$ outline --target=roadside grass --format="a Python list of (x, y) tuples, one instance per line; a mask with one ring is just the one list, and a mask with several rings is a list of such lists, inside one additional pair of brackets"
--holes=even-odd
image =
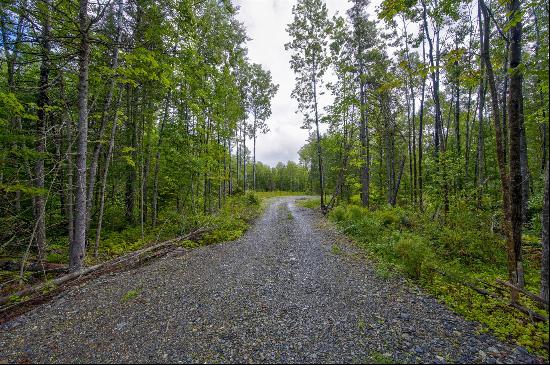
[(123, 298), (122, 296), (122, 301), (125, 302), (129, 301), (138, 297), (141, 291), (142, 290), (136, 289), (132, 290), (131, 290), (124, 294)]
[(299, 206), (312, 209), (319, 208), (320, 206), (320, 197), (310, 197), (306, 198), (297, 200), (296, 204)]
[[(176, 207), (169, 207), (159, 212), (156, 228), (149, 225), (145, 225), (143, 237), (140, 225), (133, 226), (118, 230), (109, 228), (109, 224), (105, 223), (105, 228), (102, 234), (97, 259), (94, 254), (95, 228), (90, 230), (91, 237), (87, 246), (87, 252), (85, 261), (87, 266), (94, 265), (140, 249), (149, 244), (154, 244), (184, 235), (201, 227), (210, 227), (211, 230), (203, 234), (197, 241), (185, 240), (179, 243), (182, 247), (194, 248), (199, 246), (234, 240), (242, 236), (256, 217), (260, 215), (263, 209), (262, 204), (269, 196), (268, 194), (257, 194), (252, 191), (245, 194), (238, 194), (227, 198), (221, 209), (212, 214), (192, 213), (188, 211), (177, 212)], [(25, 287), (54, 278), (56, 274), (34, 275), (37, 273), (25, 272), (21, 283), (18, 271), (0, 271), (0, 295), (8, 295)], [(61, 237), (49, 242), (46, 255), (46, 262), (64, 264), (68, 262), (69, 246), (68, 237)]]
[[(529, 317), (498, 300), (479, 294), (460, 283), (470, 283), (485, 290), (493, 290), (498, 278), (507, 279), (505, 241), (491, 226), (491, 216), (485, 212), (459, 207), (450, 211), (445, 223), (428, 213), (420, 214), (416, 211), (395, 207), (386, 207), (373, 211), (354, 205), (337, 206), (327, 216), (343, 233), (352, 238), (375, 264), (376, 272), (384, 277), (405, 275), (467, 319), (479, 322), (483, 325), (482, 331), (490, 331), (501, 339), (518, 344), (539, 355), (548, 358), (548, 323), (532, 321)], [(540, 282), (540, 254), (526, 238), (525, 259), (526, 289), (538, 293)], [(533, 302), (521, 295), (521, 305), (548, 317), (548, 312), (541, 309)], [(319, 199), (298, 202), (301, 206), (318, 208)], [(497, 294), (509, 301), (509, 294), (504, 290)]]
[(280, 191), (270, 191), (264, 192), (266, 191), (258, 191), (254, 193), (261, 199), (283, 196), (304, 196), (309, 194), (302, 192)]

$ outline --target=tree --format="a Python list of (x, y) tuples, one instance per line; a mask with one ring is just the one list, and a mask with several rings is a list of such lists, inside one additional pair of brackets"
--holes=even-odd
[(270, 72), (262, 69), (261, 65), (257, 64), (252, 64), (250, 70), (250, 90), (248, 96), (249, 100), (248, 104), (252, 115), (253, 121), (251, 125), (249, 134), (253, 140), (253, 189), (256, 190), (256, 141), (258, 133), (266, 133), (270, 130), (265, 121), (271, 114), (271, 101), (278, 89), (278, 85), (272, 84)]
[(321, 200), (321, 208), (324, 209), (325, 205), (324, 194), (323, 167), (321, 143), (321, 138), (319, 130), (320, 117), (319, 106), (319, 97), (323, 83), (323, 77), (329, 65), (329, 60), (327, 56), (327, 49), (328, 37), (331, 31), (332, 25), (329, 19), (326, 4), (321, 0), (299, 0), (292, 10), (294, 17), (293, 22), (287, 26), (287, 30), (292, 40), (285, 45), (285, 49), (292, 51), (290, 65), (296, 75), (296, 83), (292, 95), (298, 102), (298, 109), (304, 116), (303, 127), (310, 129), (313, 122), (315, 125), (319, 176), (319, 185)]

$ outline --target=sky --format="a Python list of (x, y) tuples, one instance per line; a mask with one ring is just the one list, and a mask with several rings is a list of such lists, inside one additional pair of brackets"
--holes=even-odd
[[(302, 116), (296, 113), (298, 103), (289, 96), (294, 86), (294, 74), (289, 65), (290, 55), (284, 48), (284, 44), (290, 41), (285, 27), (292, 21), (292, 7), (296, 0), (234, 0), (234, 4), (240, 7), (237, 17), (244, 25), (251, 40), (247, 44), (249, 51), (248, 55), (252, 62), (261, 64), (263, 68), (271, 71), (274, 83), (279, 85), (279, 89), (272, 102), (272, 115), (267, 121), (270, 132), (257, 138), (256, 154), (257, 160), (274, 167), (280, 161), (285, 163), (290, 160), (298, 162), (298, 151), (308, 138), (308, 131), (300, 128), (302, 124)], [(345, 0), (326, 0), (330, 18), (337, 10), (340, 15), (344, 15), (350, 3)], [(321, 105), (326, 105), (331, 101), (328, 92), (320, 102)], [(374, 11), (371, 19), (375, 18)]]

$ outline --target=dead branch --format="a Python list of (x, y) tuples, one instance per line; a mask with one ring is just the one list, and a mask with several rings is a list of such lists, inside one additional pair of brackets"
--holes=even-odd
[(540, 304), (547, 309), (548, 309), (548, 303), (546, 300), (539, 296), (523, 288), (518, 287), (514, 285), (509, 282), (501, 280), (502, 279), (497, 278), (496, 281), (500, 284), (517, 291), (523, 294), (534, 301)]
[(455, 282), (459, 284), (467, 287), (482, 295), (490, 297), (502, 303), (512, 307), (529, 316), (533, 320), (548, 322), (548, 318), (545, 316), (531, 310), (517, 303), (509, 302), (504, 298), (488, 291), (477, 287), (470, 283), (465, 282), (442, 271), (437, 269), (433, 269), (433, 271), (449, 278)]
[[(203, 227), (187, 234), (173, 239), (149, 246), (103, 263), (92, 266), (84, 269), (55, 279), (49, 282), (44, 283), (28, 288), (24, 289), (9, 296), (0, 297), (0, 306), (10, 302), (12, 297), (21, 298), (30, 296), (40, 292), (47, 293), (50, 289), (91, 274), (97, 274), (123, 267), (131, 266), (133, 264), (145, 261), (156, 257), (163, 256), (177, 247), (174, 243), (187, 239), (195, 238), (212, 229)], [(149, 253), (152, 254), (142, 260), (139, 258)], [(29, 300), (21, 300), (17, 305), (27, 302)], [(1, 308), (0, 312), (4, 311), (9, 308)], [(14, 306), (10, 304), (10, 309)]]

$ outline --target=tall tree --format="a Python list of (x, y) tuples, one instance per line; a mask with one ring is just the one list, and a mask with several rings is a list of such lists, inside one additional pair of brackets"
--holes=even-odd
[(328, 11), (325, 3), (321, 0), (299, 0), (292, 10), (294, 21), (287, 26), (287, 30), (292, 40), (285, 45), (285, 49), (292, 51), (290, 65), (296, 75), (296, 83), (291, 95), (298, 101), (298, 108), (304, 117), (303, 127), (310, 129), (315, 124), (321, 204), (323, 210), (325, 206), (324, 176), (321, 141), (319, 126), (321, 119), (319, 108), (319, 97), (323, 83), (323, 77), (329, 65), (327, 54), (328, 37), (331, 31), (332, 25), (328, 17)]
[(271, 101), (278, 89), (278, 85), (273, 84), (270, 72), (262, 69), (261, 65), (257, 64), (252, 64), (250, 70), (250, 90), (248, 96), (249, 100), (248, 104), (251, 110), (251, 115), (253, 120), (250, 126), (250, 136), (253, 140), (253, 189), (256, 190), (256, 140), (259, 133), (266, 133), (270, 130), (265, 121), (271, 114)]

